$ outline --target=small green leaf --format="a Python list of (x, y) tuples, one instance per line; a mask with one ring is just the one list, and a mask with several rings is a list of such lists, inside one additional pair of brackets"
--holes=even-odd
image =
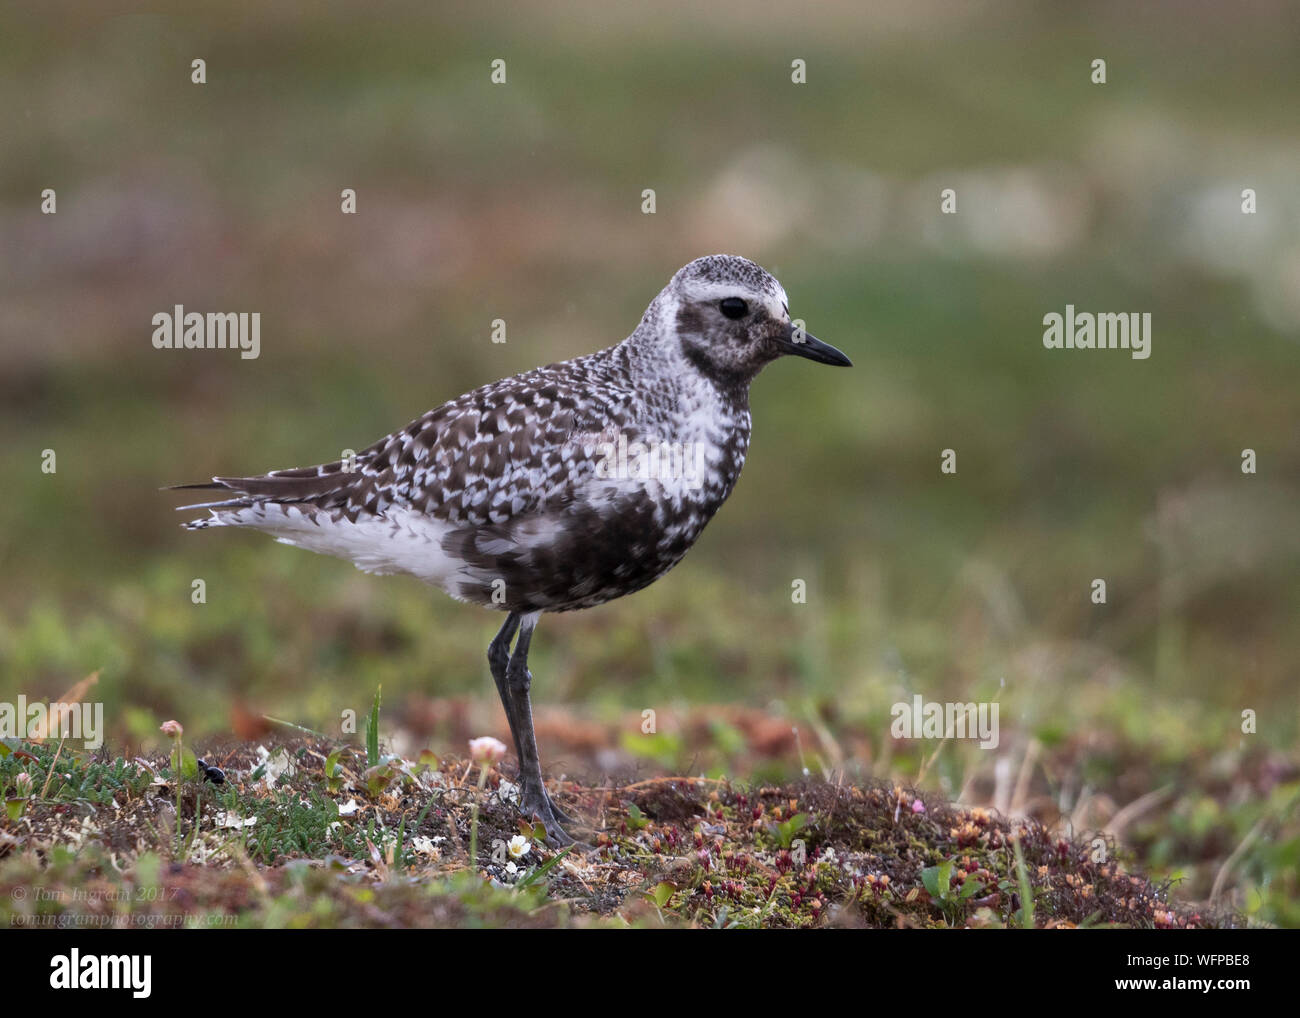
[(953, 861), (949, 860), (939, 865), (923, 869), (921, 875), (923, 884), (932, 899), (937, 902), (943, 901), (948, 895)]
[[(199, 771), (196, 756), (187, 748), (180, 746), (173, 749), (170, 756), (170, 763), (173, 773), (186, 780), (192, 780), (198, 777)], [(179, 763), (177, 758), (178, 748), (180, 756)]]
[(340, 754), (336, 749), (327, 757), (324, 767), (324, 773), (326, 780), (327, 788), (330, 793), (336, 793), (341, 790), (342, 780), (341, 775), (342, 769), (338, 763)]
[(516, 888), (525, 888), (532, 885), (544, 877), (566, 856), (570, 853), (574, 846), (570, 845), (543, 864), (531, 870), (515, 883)]
[(380, 762), (379, 749), (379, 717), (382, 685), (377, 688), (373, 701), (367, 724), (366, 740), (368, 764), (373, 768)]
[(666, 881), (662, 881), (655, 887), (650, 896), (657, 907), (662, 908), (665, 906), (677, 889), (673, 883)]
[(15, 797), (6, 799), (6, 813), (10, 821), (16, 821), (22, 817), (29, 799), (25, 798), (19, 798)]
[(635, 803), (627, 802), (628, 828), (633, 832), (638, 831), (648, 826), (649, 822), (639, 808)]
[(807, 813), (799, 813), (785, 821), (778, 824), (769, 825), (770, 832), (774, 834), (783, 849), (789, 849), (796, 835), (809, 824), (810, 818)]
[(362, 778), (371, 797), (376, 797), (393, 781), (394, 773), (393, 769), (388, 763), (370, 767), (363, 773)]
[(1021, 903), (1020, 914), (1022, 928), (1033, 929), (1035, 923), (1033, 890), (1028, 873), (1019, 839), (1015, 839), (1013, 843)]

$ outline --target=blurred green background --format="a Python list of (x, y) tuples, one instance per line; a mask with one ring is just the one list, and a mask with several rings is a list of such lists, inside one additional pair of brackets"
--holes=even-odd
[[(1300, 18), (1291, 6), (901, 4), (671, 4), (633, 13), (599, 4), (222, 5), (186, 13), (107, 13), (87, 2), (10, 13), (0, 40), (0, 570), (0, 694), (51, 698), (97, 669), (114, 752), (156, 743), (164, 717), (214, 738), (265, 713), (331, 732), (381, 686), (397, 738), (459, 753), (464, 732), (505, 731), (483, 657), (499, 618), (398, 578), (374, 578), (248, 532), (183, 533), (165, 484), (334, 460), (475, 385), (621, 340), (677, 266), (708, 252), (743, 253), (782, 279), (794, 314), (856, 361), (850, 372), (779, 362), (754, 384), (752, 453), (736, 492), (683, 566), (646, 592), (587, 613), (543, 619), (532, 658), (545, 762), (578, 774), (629, 765), (778, 775), (821, 766), (935, 784), (948, 794), (1100, 826), (1141, 795), (1174, 788), (1125, 828), (1141, 858), (1203, 898), (1230, 852), (1256, 832), (1228, 875), (1234, 903), (1270, 921), (1300, 923), (1295, 897), (1300, 561), (1300, 123), (1295, 118)], [(930, 700), (1001, 700), (1003, 739), (997, 751), (891, 741), (889, 707), (918, 693)], [(150, 318), (178, 303), (190, 310), (262, 312), (262, 356), (152, 349)], [(1041, 316), (1065, 307), (1152, 313), (1153, 355), (1043, 349)], [(728, 711), (744, 707), (800, 727), (800, 740), (760, 750)], [(564, 738), (563, 717), (587, 724), (589, 753)], [(659, 739), (639, 738), (644, 708), (662, 712)], [(957, 190), (958, 215), (939, 214), (941, 189)], [(341, 189), (357, 190), (358, 215), (340, 214)], [(939, 473), (943, 448), (957, 450), (958, 474)], [(57, 190), (58, 214), (40, 214), (42, 189)], [(1107, 579), (1108, 604), (1090, 603), (1093, 578)], [(1258, 214), (1241, 214), (1242, 189), (1258, 192)], [(1240, 472), (1242, 449), (1257, 450), (1258, 474)], [(190, 83), (192, 59), (207, 61), (207, 84)], [(508, 343), (489, 342), (494, 318), (508, 322)], [(1258, 712), (1258, 734), (1240, 733), (1244, 709)], [(791, 603), (792, 580), (808, 581), (808, 603)], [(642, 189), (656, 189), (657, 213), (641, 213)], [(191, 604), (192, 579), (206, 581), (207, 604)], [(807, 84), (791, 83), (793, 59), (807, 61)], [(1106, 84), (1091, 83), (1093, 59), (1107, 60)], [(41, 473), (43, 449), (56, 450), (57, 474)], [(490, 83), (495, 58), (506, 60), (507, 83)]]

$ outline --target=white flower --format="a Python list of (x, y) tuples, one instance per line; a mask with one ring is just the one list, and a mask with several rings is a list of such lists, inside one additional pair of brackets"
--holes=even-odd
[(530, 840), (522, 835), (514, 835), (508, 844), (508, 850), (512, 858), (519, 859), (528, 854), (530, 850), (531, 846)]

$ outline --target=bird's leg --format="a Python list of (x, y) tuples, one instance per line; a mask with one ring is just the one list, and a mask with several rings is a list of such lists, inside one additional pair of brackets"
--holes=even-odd
[(508, 720), (511, 733), (518, 755), (520, 741), (513, 700), (506, 674), (510, 656), (510, 645), (519, 626), (520, 618), (518, 613), (510, 612), (499, 632), (489, 645), (487, 656), (491, 673)]
[[(524, 743), (521, 739), (519, 717), (515, 697), (507, 677), (507, 672), (510, 659), (510, 645), (520, 625), (520, 614), (510, 613), (497, 635), (490, 644), (488, 650), (488, 662), (507, 718), (521, 768), (521, 787), (524, 783), (523, 779), (525, 754)], [(546, 796), (555, 819), (562, 823), (572, 821)], [(524, 799), (521, 793), (521, 808)], [(531, 730), (531, 717), (528, 724)]]
[(508, 616), (500, 630), (488, 647), (488, 658), (490, 669), (505, 711), (518, 758), (521, 762), (521, 772), (524, 753), (521, 744), (517, 709), (507, 676), (507, 669), (510, 659), (510, 646), (520, 625), (520, 614), (512, 612)]
[(529, 692), (531, 681), (531, 673), (527, 668), (527, 658), (532, 632), (536, 624), (536, 616), (521, 630), (519, 642), (515, 648), (515, 655), (523, 654), (519, 666), (523, 672), (522, 692), (508, 680), (507, 685), (511, 695), (513, 708), (515, 713), (514, 728), (518, 729), (516, 744), (523, 774), (523, 759), (531, 746), (531, 757), (537, 761), (537, 782), (555, 820), (562, 824), (578, 823), (575, 818), (566, 813), (547, 792), (541, 779), (540, 756), (536, 746)]
[[(521, 617), (519, 613), (510, 613), (497, 635), (488, 647), (488, 662), (506, 714), (522, 770), (525, 753), (520, 735), (518, 708), (507, 677), (507, 671), (510, 659), (510, 645), (520, 625)], [(552, 814), (561, 823), (576, 822), (548, 797)]]
[(548, 838), (560, 844), (570, 844), (572, 840), (561, 826), (562, 820), (570, 820), (554, 804), (545, 790), (535, 737), (529, 692), (532, 676), (527, 667), (527, 656), (533, 630), (536, 624), (537, 613), (520, 617), (518, 639), (506, 669), (506, 681), (515, 717), (515, 734), (520, 763), (521, 787), (521, 809), (526, 816), (535, 816), (545, 824)]

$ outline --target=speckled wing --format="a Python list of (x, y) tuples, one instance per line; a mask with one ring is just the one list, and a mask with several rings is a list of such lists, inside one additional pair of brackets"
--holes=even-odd
[(348, 492), (343, 513), (352, 520), (359, 514), (382, 515), (394, 506), (406, 507), (455, 526), (499, 526), (518, 518), (567, 503), (594, 476), (599, 437), (619, 414), (602, 400), (576, 390), (572, 378), (552, 377), (548, 369), (539, 369), (472, 392), (429, 413), (365, 451), (360, 477)]
[(550, 606), (565, 599), (561, 575), (543, 583), (540, 575), (558, 558), (570, 557), (588, 529), (599, 526), (602, 506), (618, 497), (617, 487), (596, 477), (603, 442), (615, 441), (620, 428), (635, 431), (627, 405), (612, 397), (609, 385), (580, 361), (537, 369), (481, 388), (432, 410), (357, 454), (355, 459), (240, 478), (223, 477), (201, 487), (226, 489), (233, 498), (181, 508), (209, 508), (211, 516), (186, 524), (193, 529), (221, 526), (245, 526), (269, 532), (283, 542), (350, 559), (361, 568), (378, 573), (409, 572), (463, 599), (520, 610)]
[(545, 367), (480, 388), (432, 410), (355, 455), (352, 461), (336, 461), (312, 467), (285, 469), (248, 477), (216, 477), (211, 484), (182, 486), (189, 488), (225, 488), (240, 497), (179, 508), (207, 508), (220, 511), (243, 508), (254, 502), (291, 505), (320, 512), (334, 521), (382, 516), (394, 507), (403, 507), (452, 524), (477, 526), (501, 523), (571, 497), (575, 489), (594, 476), (600, 441), (608, 441), (626, 417), (590, 391), (578, 391), (571, 365), (567, 374)]

